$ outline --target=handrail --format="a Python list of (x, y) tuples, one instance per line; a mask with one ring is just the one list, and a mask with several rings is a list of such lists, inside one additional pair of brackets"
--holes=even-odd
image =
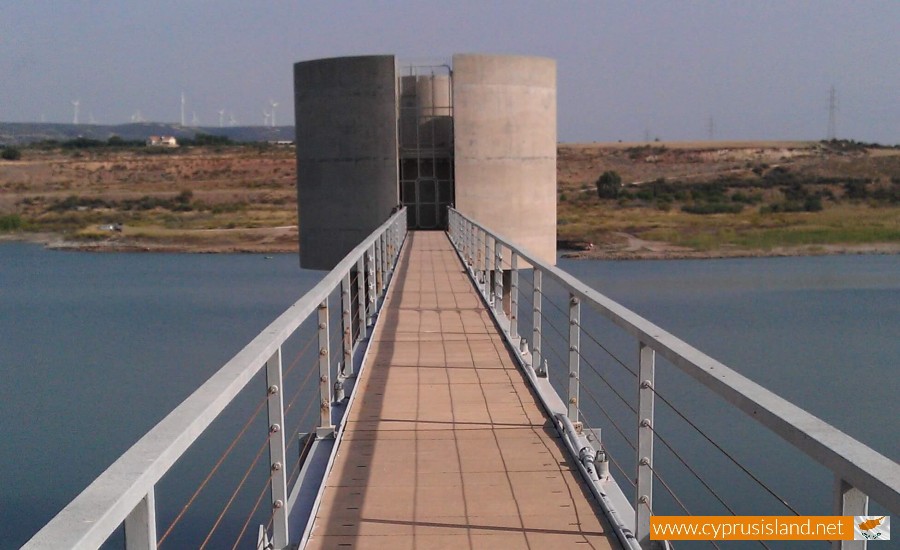
[[(394, 214), (347, 255), (319, 283), (285, 311), (186, 399), (121, 456), (45, 526), (25, 545), (25, 549), (60, 548), (98, 548), (116, 528), (128, 519), (148, 499), (152, 505), (154, 487), (161, 478), (245, 386), (280, 350), (281, 346), (305, 320), (315, 313), (366, 254), (381, 256), (382, 263), (395, 264), (406, 230), (406, 211), (405, 207)], [(155, 526), (151, 525), (153, 545), (155, 549)], [(360, 311), (360, 318), (365, 319), (366, 315)], [(148, 513), (154, 519), (152, 508)]]
[[(597, 291), (500, 234), (450, 208), (450, 238), (462, 255), (473, 259), (484, 258), (483, 265), (487, 271), (497, 268), (501, 257), (500, 246), (505, 247), (513, 257), (513, 267), (517, 256), (530, 264), (536, 271), (536, 287), (539, 281), (537, 274), (554, 279), (568, 291), (574, 302), (583, 301), (637, 340), (643, 348), (656, 352), (734, 406), (762, 424), (836, 474), (836, 504), (847, 503), (849, 493), (855, 488), (872, 498), (895, 514), (900, 514), (900, 465), (827, 423), (747, 378)], [(641, 351), (641, 393), (646, 390), (652, 395), (652, 351), (649, 356), (651, 381), (644, 376), (645, 353)], [(492, 261), (485, 235), (494, 241), (496, 260)], [(481, 255), (482, 241), (485, 254)]]

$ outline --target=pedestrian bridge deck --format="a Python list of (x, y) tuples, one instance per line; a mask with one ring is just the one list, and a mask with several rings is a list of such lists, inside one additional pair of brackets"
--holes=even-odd
[(476, 292), (444, 232), (410, 232), (389, 292), (366, 361), (316, 517), (307, 548), (509, 548), (609, 548), (617, 542), (592, 496), (541, 405), (512, 358), (486, 308)]

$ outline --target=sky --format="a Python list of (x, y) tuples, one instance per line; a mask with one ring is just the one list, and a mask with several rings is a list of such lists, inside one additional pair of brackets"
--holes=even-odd
[(399, 60), (448, 62), (454, 53), (491, 53), (547, 56), (557, 61), (559, 138), (562, 142), (719, 139), (821, 139), (828, 136), (830, 87), (836, 91), (836, 137), (891, 144), (900, 144), (900, 1), (884, 1), (523, 1), (501, 0), (340, 1), (134, 0), (98, 1), (0, 0), (0, 122), (72, 122), (77, 98), (80, 123), (117, 124), (139, 118), (150, 121), (180, 122), (181, 94), (185, 94), (185, 121), (214, 127), (233, 118), (240, 125), (261, 125), (274, 100), (276, 124), (293, 124), (292, 64), (298, 61), (347, 55), (396, 54)]

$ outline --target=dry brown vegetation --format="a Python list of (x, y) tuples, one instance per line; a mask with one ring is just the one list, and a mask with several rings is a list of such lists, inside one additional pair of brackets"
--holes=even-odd
[[(900, 252), (900, 151), (896, 148), (871, 148), (852, 142), (819, 143), (807, 142), (748, 142), (724, 143), (569, 144), (559, 146), (558, 231), (560, 239), (593, 242), (594, 249), (577, 255), (614, 258), (696, 257), (832, 253), (837, 252)], [(596, 183), (604, 171), (619, 174), (622, 184), (601, 198)]]
[[(187, 148), (153, 154), (142, 148), (117, 150), (101, 148), (77, 151), (31, 149), (23, 151), (22, 160), (0, 164), (0, 214), (16, 213), (22, 220), (24, 229), (54, 235), (51, 245), (98, 249), (181, 250), (216, 252), (221, 251), (293, 251), (297, 250), (295, 171), (293, 151), (285, 148), (257, 146)], [(119, 223), (122, 231), (109, 229)]]
[[(850, 142), (826, 144), (797, 142), (561, 144), (559, 148), (558, 177), (559, 239), (594, 242), (595, 248), (586, 255), (619, 258), (816, 253), (858, 251), (900, 251), (900, 149), (869, 148)], [(188, 147), (155, 153), (142, 147), (72, 149), (35, 147), (23, 149), (20, 160), (0, 162), (0, 232), (11, 238), (35, 238), (51, 245), (106, 250), (260, 251), (265, 252), (297, 251), (297, 230), (294, 150), (266, 145)], [(598, 198), (596, 183), (602, 173), (614, 171), (622, 178), (614, 197)]]

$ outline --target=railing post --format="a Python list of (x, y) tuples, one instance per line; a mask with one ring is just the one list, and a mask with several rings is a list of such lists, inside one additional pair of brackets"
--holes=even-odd
[(126, 518), (124, 523), (125, 529), (125, 545), (127, 550), (156, 550), (157, 544), (155, 494), (152, 488)]
[(464, 266), (468, 264), (468, 244), (467, 221), (460, 216), (459, 214), (454, 212), (454, 216), (457, 221), (459, 234), (458, 238), (460, 242), (460, 250), (462, 254)]
[(469, 266), (474, 272), (475, 256), (475, 250), (476, 230), (475, 226), (471, 222), (467, 222), (467, 230), (468, 250)]
[(579, 410), (580, 358), (579, 348), (580, 344), (580, 299), (570, 293), (569, 298), (569, 333), (568, 337), (569, 351), (568, 361), (569, 365), (568, 406), (568, 417), (574, 423), (579, 422)]
[(331, 420), (331, 404), (330, 357), (328, 297), (318, 306), (318, 332), (320, 388), (320, 419), (316, 434), (318, 439), (333, 437), (334, 433), (334, 426)]
[[(402, 245), (401, 232), (399, 225), (395, 225), (393, 229), (393, 236), (395, 245), (394, 248), (395, 252), (394, 261), (395, 267), (399, 259), (400, 251)], [(398, 224), (400, 223), (400, 219), (398, 217)]]
[(379, 295), (383, 295), (387, 284), (388, 264), (386, 244), (386, 237), (383, 232), (378, 238), (378, 242), (381, 248), (381, 266), (380, 264), (381, 273)]
[(480, 263), (481, 247), (480, 240), (481, 236), (479, 228), (473, 224), (472, 228), (473, 232), (473, 248), (472, 252), (473, 256), (473, 263), (472, 270), (477, 283), (477, 275), (480, 268)]
[(376, 301), (377, 300), (375, 291), (376, 287), (375, 258), (375, 254), (376, 248), (374, 243), (370, 248), (367, 254), (367, 270), (368, 274), (366, 287), (367, 307), (367, 324), (371, 326), (374, 320)]
[(284, 434), (284, 413), (281, 350), (280, 346), (266, 363), (266, 373), (268, 400), (269, 444), (271, 479), (271, 505), (273, 513), (273, 528), (272, 540), (275, 548), (285, 548), (289, 543), (287, 502), (286, 453)]
[(395, 268), (398, 255), (398, 247), (396, 235), (396, 228), (393, 224), (389, 229), (387, 236), (388, 241), (390, 245), (391, 252), (388, 263), (389, 265), (389, 271), (393, 272)]
[(387, 270), (389, 273), (393, 264), (394, 252), (393, 237), (392, 232), (393, 226), (388, 226), (385, 231), (384, 236), (385, 244), (387, 252), (386, 257)]
[(484, 271), (484, 283), (482, 289), (482, 293), (485, 298), (489, 300), (491, 291), (490, 278), (491, 255), (490, 250), (490, 237), (486, 231), (483, 231), (484, 241), (483, 261)]
[(547, 371), (543, 369), (541, 349), (542, 343), (542, 272), (537, 266), (533, 266), (533, 294), (532, 301), (533, 305), (532, 356), (532, 367), (539, 376), (548, 377)]
[(485, 252), (487, 245), (487, 239), (488, 237), (485, 231), (480, 229), (479, 231), (480, 239), (478, 245), (479, 250), (478, 251), (480, 260), (479, 263), (479, 270), (482, 276), (482, 284), (484, 280), (484, 275), (487, 270), (487, 259), (485, 256)]
[(466, 256), (469, 260), (469, 264), (467, 267), (470, 269), (474, 269), (475, 263), (475, 226), (466, 221)]
[(642, 548), (649, 549), (651, 545), (650, 534), (650, 519), (652, 507), (653, 469), (653, 443), (655, 364), (655, 351), (642, 342), (639, 346), (638, 434), (636, 501), (635, 505), (636, 519), (636, 537)]
[(393, 240), (394, 246), (394, 262), (396, 265), (397, 258), (399, 258), (400, 241), (399, 234), (399, 228), (397, 224), (399, 221), (398, 217), (398, 222), (393, 225), (391, 229), (392, 230), (391, 235)]
[(397, 250), (396, 229), (393, 223), (388, 229), (386, 233), (386, 239), (389, 248), (388, 263), (388, 271), (391, 272), (395, 263), (397, 255)]
[(394, 263), (396, 264), (399, 258), (400, 253), (401, 241), (399, 224), (401, 220), (400, 217), (392, 228), (393, 232), (392, 234), (394, 241)]
[(343, 335), (343, 372), (344, 376), (352, 376), (354, 370), (352, 357), (353, 345), (353, 332), (351, 310), (352, 310), (351, 295), (351, 283), (349, 269), (342, 280), (341, 289), (342, 331)]
[(509, 315), (510, 321), (510, 337), (514, 343), (519, 339), (518, 332), (518, 255), (515, 251), (511, 251), (510, 287), (510, 311)]
[[(847, 481), (841, 478), (840, 474), (835, 474), (833, 514), (843, 516), (864, 516), (868, 515), (868, 496), (858, 489), (849, 484)], [(863, 540), (841, 540), (839, 541), (832, 541), (832, 550), (865, 550), (867, 541)]]
[(495, 239), (494, 242), (494, 270), (493, 268), (494, 284), (493, 288), (494, 296), (494, 308), (499, 318), (503, 313), (503, 298), (502, 255), (502, 246), (501, 242)]
[(357, 261), (357, 291), (358, 313), (358, 325), (359, 339), (362, 340), (367, 337), (367, 316), (365, 274), (365, 256), (363, 253)]
[(382, 258), (383, 254), (380, 237), (375, 239), (373, 244), (374, 250), (374, 261), (375, 277), (374, 281), (375, 285), (375, 295), (376, 299), (381, 296), (382, 283), (383, 273), (382, 269), (383, 265)]
[(451, 238), (451, 242), (455, 245), (458, 250), (459, 247), (458, 234), (458, 221), (454, 216), (452, 211), (448, 211), (448, 232)]

